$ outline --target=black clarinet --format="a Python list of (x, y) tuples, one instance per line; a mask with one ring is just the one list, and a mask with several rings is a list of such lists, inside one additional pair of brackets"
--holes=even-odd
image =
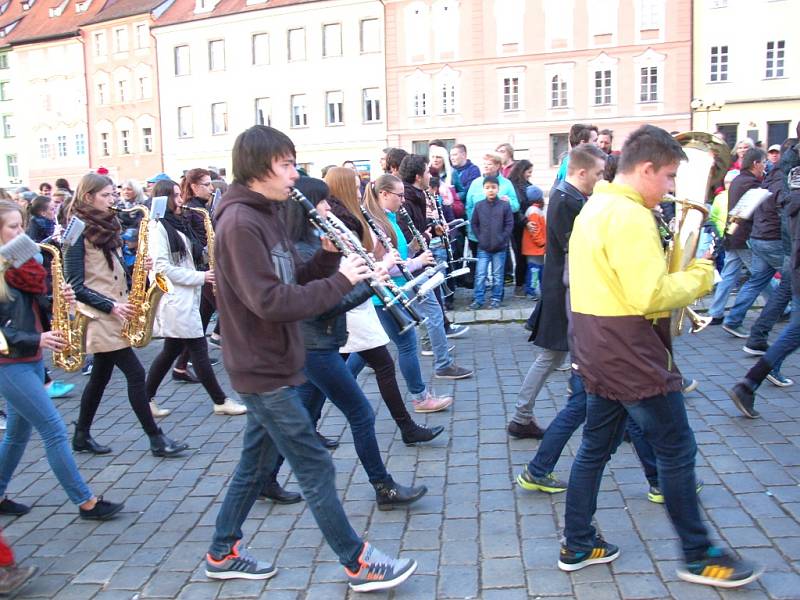
[(411, 217), (405, 208), (402, 206), (397, 210), (406, 223), (413, 237), (417, 242), (422, 252), (428, 252), (429, 248), (428, 244), (424, 237), (416, 227)]
[[(366, 208), (362, 205), (360, 205), (361, 212), (370, 228), (375, 234), (379, 241), (387, 252), (390, 253), (396, 251), (390, 237), (386, 233), (374, 220), (372, 216)], [(405, 263), (398, 263), (397, 265), (403, 276), (408, 282), (413, 281), (414, 278)]]

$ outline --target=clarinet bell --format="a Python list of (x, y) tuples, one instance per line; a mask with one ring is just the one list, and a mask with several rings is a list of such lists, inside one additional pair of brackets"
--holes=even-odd
[(400, 335), (404, 334), (415, 327), (417, 323), (410, 315), (408, 311), (401, 304), (392, 304), (390, 305), (384, 306), (383, 310), (388, 312), (394, 321), (400, 331)]

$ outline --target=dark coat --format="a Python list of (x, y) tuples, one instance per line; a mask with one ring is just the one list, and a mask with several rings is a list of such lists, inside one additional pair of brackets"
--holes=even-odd
[[(735, 177), (731, 183), (728, 193), (728, 215), (745, 193), (750, 190), (761, 186), (761, 180), (749, 171), (742, 171), (739, 175)], [(750, 237), (753, 223), (752, 220), (744, 220), (739, 222), (738, 227), (733, 235), (726, 235), (724, 239), (724, 247), (727, 249), (748, 249), (747, 241)]]
[[(410, 216), (417, 230), (424, 235), (427, 226), (426, 205), (426, 196), (423, 190), (417, 188), (410, 184), (404, 183), (404, 201), (403, 206)], [(414, 239), (410, 229), (404, 219), (399, 219), (400, 228), (409, 243)]]
[[(10, 352), (1, 358), (10, 359), (21, 359), (35, 357), (40, 353), (39, 347), (41, 335), (36, 329), (37, 317), (44, 331), (50, 330), (50, 323), (48, 317), (50, 306), (49, 301), (45, 295), (36, 295), (16, 289), (8, 285), (10, 299), (6, 302), (0, 302), (0, 330), (5, 338)], [(39, 314), (35, 315), (34, 310)]]
[(452, 184), (455, 188), (459, 198), (464, 203), (466, 203), (466, 196), (472, 182), (476, 179), (481, 176), (480, 169), (468, 159), (461, 167), (453, 167), (453, 180)]
[(785, 210), (788, 217), (792, 249), (790, 258), (792, 289), (794, 295), (800, 295), (800, 189), (791, 190), (785, 203)]
[(509, 203), (498, 198), (493, 201), (485, 199), (477, 203), (473, 211), (470, 223), (473, 231), (478, 240), (478, 249), (493, 253), (503, 251), (508, 247), (514, 225), (513, 214)]
[(772, 192), (771, 196), (762, 202), (756, 209), (753, 216), (753, 225), (750, 238), (764, 240), (781, 240), (781, 211), (785, 198), (784, 183), (785, 177), (780, 169), (774, 168), (767, 174), (762, 183), (761, 187)]
[(541, 298), (532, 317), (532, 334), (529, 340), (539, 347), (557, 351), (568, 351), (568, 347), (566, 297), (567, 290), (564, 281), (564, 275), (570, 235), (572, 231), (574, 221), (587, 199), (579, 190), (563, 179), (553, 189), (550, 196), (546, 215), (547, 229), (547, 244), (541, 286)]

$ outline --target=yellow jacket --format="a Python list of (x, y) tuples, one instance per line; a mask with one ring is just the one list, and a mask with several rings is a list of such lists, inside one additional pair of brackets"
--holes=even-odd
[(669, 311), (688, 305), (713, 288), (713, 263), (708, 260), (694, 260), (684, 272), (668, 273), (664, 252), (654, 218), (638, 191), (627, 185), (601, 182), (575, 221), (569, 244), (569, 272), (573, 329), (573, 358), (589, 392), (611, 399), (632, 401), (679, 390), (681, 377), (671, 358), (671, 341), (669, 337)]

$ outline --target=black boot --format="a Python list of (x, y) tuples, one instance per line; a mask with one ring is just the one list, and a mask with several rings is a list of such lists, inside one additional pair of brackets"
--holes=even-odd
[(159, 429), (157, 434), (150, 436), (150, 446), (152, 454), (157, 457), (163, 457), (167, 458), (177, 456), (189, 447), (187, 443), (179, 443), (172, 440), (165, 435), (161, 429)]
[(72, 444), (73, 451), (78, 452), (88, 452), (99, 455), (107, 454), (111, 452), (111, 447), (101, 445), (92, 438), (88, 431), (79, 430), (76, 425), (75, 433), (73, 437)]
[(394, 506), (407, 505), (412, 503), (423, 497), (427, 492), (427, 486), (408, 487), (398, 484), (390, 477), (385, 481), (372, 484), (376, 493), (376, 500), (379, 510), (392, 510)]
[(317, 438), (323, 446), (325, 448), (330, 450), (335, 449), (339, 447), (339, 441), (331, 438), (328, 438), (322, 434), (318, 431), (316, 431)]
[(405, 445), (412, 446), (418, 443), (428, 442), (434, 439), (444, 431), (444, 426), (437, 426), (429, 428), (418, 425), (413, 420), (409, 419), (407, 424), (401, 425), (401, 436)]
[(259, 498), (265, 500), (269, 500), (277, 504), (294, 504), (302, 501), (302, 497), (300, 493), (288, 491), (281, 487), (277, 481), (273, 480), (264, 486), (259, 494)]

